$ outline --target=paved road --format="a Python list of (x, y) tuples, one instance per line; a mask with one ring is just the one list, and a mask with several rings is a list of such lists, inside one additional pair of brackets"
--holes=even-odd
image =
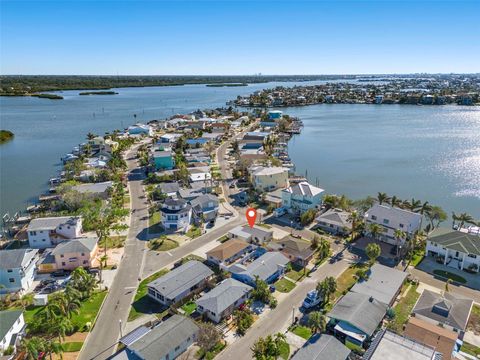
[(274, 309), (266, 316), (259, 319), (245, 335), (226, 347), (224, 351), (218, 355), (218, 359), (226, 359), (243, 360), (252, 359), (251, 348), (256, 340), (260, 337), (264, 337), (269, 334), (286, 331), (292, 320), (292, 313), (295, 312), (295, 316), (300, 316), (299, 308), (308, 291), (314, 289), (317, 282), (322, 280), (328, 276), (332, 276), (336, 278), (354, 262), (353, 258), (348, 253), (343, 260), (333, 263), (326, 262), (316, 271), (309, 277), (305, 279), (300, 283), (290, 292), (286, 298), (279, 302), (278, 306)]
[(146, 243), (143, 238), (144, 229), (148, 227), (148, 208), (142, 184), (145, 175), (138, 167), (137, 161), (132, 156), (137, 153), (138, 145), (127, 153), (128, 174), (131, 203), (133, 212), (131, 216), (129, 232), (125, 244), (125, 252), (117, 273), (99, 315), (95, 326), (87, 338), (79, 356), (79, 360), (104, 359), (114, 353), (120, 334), (120, 320), (124, 325), (127, 320), (131, 303), (132, 303), (142, 270)]

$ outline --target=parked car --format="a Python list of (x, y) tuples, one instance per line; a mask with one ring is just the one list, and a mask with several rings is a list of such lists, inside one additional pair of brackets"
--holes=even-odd
[(322, 299), (322, 298), (318, 293), (316, 290), (313, 290), (309, 292), (308, 291), (307, 295), (302, 304), (302, 307), (306, 309), (310, 309), (316, 306), (321, 303)]
[(62, 269), (63, 270), (58, 270), (54, 272), (53, 272), (50, 274), (54, 277), (63, 277), (68, 275), (69, 273), (69, 272)]

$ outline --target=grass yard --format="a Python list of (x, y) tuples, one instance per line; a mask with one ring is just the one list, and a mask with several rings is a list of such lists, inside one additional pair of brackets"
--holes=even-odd
[(200, 236), (202, 233), (201, 229), (197, 227), (193, 226), (186, 232), (186, 236), (191, 237), (189, 238), (193, 239)]
[(403, 332), (403, 326), (407, 323), (410, 314), (416, 302), (420, 295), (416, 290), (419, 285), (411, 285), (406, 295), (403, 293), (408, 286), (408, 282), (404, 285), (405, 289), (402, 292), (402, 298), (394, 308), (395, 316), (388, 324), (388, 328), (400, 334), (404, 333)]
[(196, 260), (202, 262), (202, 263), (205, 262), (205, 259), (200, 256), (194, 254), (190, 254), (181, 259), (180, 264), (181, 265), (182, 265), (191, 260)]
[(473, 331), (476, 335), (480, 335), (480, 306), (478, 305), (473, 305), (471, 313), (467, 327), (467, 330)]
[(456, 274), (446, 271), (437, 269), (433, 271), (434, 274), (438, 276), (446, 279), (450, 279), (453, 281), (464, 284), (467, 282), (464, 278)]
[(189, 301), (180, 308), (185, 312), (186, 317), (187, 316), (188, 316), (194, 312), (196, 310), (197, 306), (195, 302), (191, 301)]
[(62, 344), (63, 348), (65, 352), (76, 352), (80, 351), (83, 345), (83, 342), (67, 342)]
[(411, 261), (410, 265), (414, 267), (417, 267), (423, 259), (425, 255), (425, 251), (424, 250), (420, 250), (420, 251), (415, 252)]
[(145, 279), (140, 283), (136, 294), (129, 314), (128, 321), (131, 321), (139, 317), (144, 314), (153, 312), (157, 313), (162, 311), (161, 305), (147, 297), (147, 284), (165, 274), (170, 270), (166, 269), (163, 269), (158, 272)]
[(359, 264), (354, 264), (345, 270), (337, 279), (337, 289), (334, 295), (334, 300), (331, 302), (333, 303), (341, 296), (342, 296), (344, 291), (348, 291), (357, 281), (355, 274), (360, 269), (367, 269), (368, 265), (364, 263), (357, 263)]
[(155, 239), (149, 241), (148, 245), (149, 249), (156, 251), (168, 251), (178, 247), (179, 246), (178, 242), (175, 241), (170, 239), (165, 236), (162, 236), (162, 237)]
[(107, 291), (100, 291), (95, 293), (88, 299), (81, 303), (80, 310), (78, 314), (72, 314), (72, 322), (75, 327), (80, 331), (84, 330), (90, 330), (85, 328), (85, 326), (88, 322), (93, 328), (95, 318), (106, 295), (107, 295)]
[(466, 342), (465, 341), (461, 347), (460, 351), (462, 351), (473, 356), (480, 357), (480, 348), (476, 346)]
[(353, 343), (347, 340), (345, 342), (345, 346), (354, 352), (358, 354), (362, 354), (364, 353), (364, 349), (360, 346)]
[(226, 344), (224, 341), (220, 341), (208, 352), (205, 353), (202, 349), (199, 349), (196, 354), (196, 358), (201, 359), (210, 360), (214, 359), (216, 355), (222, 351), (226, 346)]
[(295, 325), (294, 327), (290, 329), (290, 333), (291, 332), (307, 340), (312, 336), (312, 332), (310, 328), (303, 326), (299, 325)]
[(148, 228), (149, 233), (156, 234), (161, 233), (163, 230), (163, 228), (160, 222), (161, 220), (161, 214), (159, 211), (155, 211), (149, 218), (149, 230)]
[(217, 240), (221, 243), (223, 243), (229, 240), (230, 239), (228, 235), (223, 235), (222, 237)]
[(280, 358), (287, 360), (289, 359), (290, 352), (290, 348), (289, 344), (285, 341), (281, 341), (279, 345), (279, 354)]
[(274, 285), (277, 291), (284, 293), (288, 293), (296, 286), (295, 283), (292, 282), (284, 278), (281, 279), (274, 283)]
[[(107, 238), (106, 243), (108, 249), (120, 248), (124, 247), (124, 244), (126, 240), (126, 236), (122, 236), (118, 235), (120, 236), (111, 236)], [(99, 243), (99, 246), (102, 250), (105, 246), (105, 239), (102, 239)]]

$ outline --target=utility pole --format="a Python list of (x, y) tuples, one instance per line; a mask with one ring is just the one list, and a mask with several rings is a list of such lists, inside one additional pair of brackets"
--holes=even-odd
[(123, 320), (119, 319), (119, 325), (120, 335), (121, 339), (123, 337), (122, 330), (122, 321)]

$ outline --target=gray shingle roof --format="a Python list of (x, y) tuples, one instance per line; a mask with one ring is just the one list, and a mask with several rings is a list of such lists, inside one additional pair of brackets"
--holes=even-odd
[(438, 228), (433, 231), (429, 234), (428, 240), (436, 243), (442, 246), (455, 251), (459, 251), (465, 253), (480, 256), (480, 236), (449, 229), (443, 228)]
[(251, 277), (252, 278), (258, 275), (261, 280), (265, 280), (273, 274), (278, 271), (279, 266), (284, 266), (290, 261), (284, 255), (279, 252), (267, 252), (248, 265), (244, 271), (241, 271), (242, 273)]
[(55, 230), (58, 226), (63, 224), (75, 226), (80, 217), (75, 217), (67, 216), (65, 217), (49, 217), (32, 219), (29, 225), (27, 230), (29, 231), (50, 230)]
[(327, 315), (331, 318), (344, 321), (352, 325), (366, 334), (371, 336), (384, 317), (388, 306), (367, 295), (353, 292), (349, 292), (339, 300), (331, 311)]
[(209, 194), (204, 194), (194, 199), (190, 202), (192, 206), (194, 208), (198, 206), (202, 209), (206, 208), (207, 207), (209, 202), (213, 202), (214, 207), (218, 206), (219, 202), (218, 198), (216, 196)]
[(193, 338), (198, 333), (199, 327), (190, 319), (186, 317), (178, 315), (173, 315), (172, 317), (161, 323), (136, 341), (128, 347), (130, 349), (140, 356), (141, 359), (148, 360), (156, 360), (164, 358), (169, 352), (173, 351), (176, 347), (181, 345), (189, 337)]
[(392, 207), (388, 205), (375, 203), (364, 215), (370, 219), (372, 214), (373, 215), (377, 216), (378, 220), (387, 218), (388, 219), (396, 219), (399, 223), (408, 224), (414, 224), (421, 219), (422, 215), (405, 209), (401, 209), (396, 207)]
[(20, 268), (26, 264), (38, 253), (38, 249), (16, 249), (12, 250), (0, 250), (0, 269), (9, 269)]
[(165, 275), (149, 283), (148, 287), (154, 288), (158, 292), (169, 299), (173, 299), (180, 294), (194, 286), (214, 274), (213, 271), (209, 268), (200, 262), (195, 260), (192, 260), (171, 271)]
[(83, 252), (86, 253), (90, 253), (95, 247), (98, 241), (98, 237), (92, 237), (90, 238), (80, 238), (64, 241), (59, 244), (55, 247), (51, 253), (54, 256), (67, 253), (79, 253)]
[(329, 209), (324, 213), (318, 216), (316, 219), (317, 222), (324, 222), (328, 224), (332, 224), (340, 227), (344, 227), (348, 229), (352, 229), (352, 222), (348, 220), (350, 217), (350, 213), (339, 209)]
[(297, 195), (299, 195), (311, 197), (323, 192), (324, 190), (320, 188), (314, 186), (305, 181), (291, 186), (283, 191), (284, 191)]
[(379, 264), (374, 264), (369, 271), (369, 278), (366, 280), (357, 282), (350, 291), (372, 296), (377, 300), (388, 305), (393, 301), (407, 276), (407, 273)]
[(205, 309), (216, 314), (221, 314), (226, 309), (233, 304), (243, 296), (252, 290), (253, 288), (234, 279), (230, 278), (225, 280), (209, 292), (205, 294), (195, 302), (197, 305), (201, 306)]
[(21, 310), (9, 310), (5, 311), (0, 311), (0, 340), (4, 339), (4, 338), (9, 331), (17, 320), (21, 316), (22, 312)]
[(161, 183), (160, 182), (159, 187), (163, 194), (164, 193), (166, 194), (171, 193), (175, 193), (179, 191), (180, 189), (179, 183), (177, 182), (170, 182), (168, 183)]
[(313, 337), (303, 345), (295, 355), (290, 360), (346, 360), (351, 351), (332, 335), (322, 334)]
[(412, 312), (414, 314), (418, 314), (434, 320), (440, 323), (460, 329), (465, 330), (473, 303), (472, 299), (463, 298), (455, 296), (447, 292), (440, 294), (428, 290), (424, 290), (417, 302)]
[(103, 193), (113, 186), (113, 182), (111, 181), (106, 181), (108, 182), (95, 183), (91, 183), (78, 185), (73, 187), (73, 191), (74, 190), (81, 193)]

